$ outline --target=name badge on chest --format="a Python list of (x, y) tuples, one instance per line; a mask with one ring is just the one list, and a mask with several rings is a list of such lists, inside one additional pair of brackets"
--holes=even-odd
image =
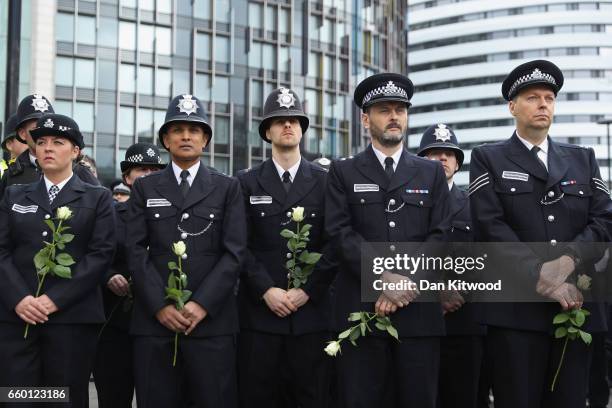
[(515, 180), (527, 182), (529, 178), (529, 174), (520, 172), (512, 171), (503, 171), (502, 175), (502, 179)]
[(38, 208), (38, 205), (34, 205), (24, 206), (17, 204), (13, 204), (12, 209), (14, 211), (18, 213), (24, 214), (27, 213), (36, 213)]
[(354, 192), (378, 192), (379, 190), (379, 186), (375, 184), (354, 184)]
[(161, 207), (172, 206), (171, 202), (165, 199), (147, 199), (146, 207)]
[(249, 199), (251, 205), (260, 204), (272, 204), (273, 200), (271, 196), (250, 196)]

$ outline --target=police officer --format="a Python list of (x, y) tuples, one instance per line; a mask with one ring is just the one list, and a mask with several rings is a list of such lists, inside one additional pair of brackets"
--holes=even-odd
[[(382, 293), (375, 304), (361, 302), (361, 246), (370, 242), (388, 242), (390, 251), (395, 251), (395, 242), (443, 241), (443, 233), (440, 226), (447, 213), (449, 190), (441, 163), (421, 158), (409, 153), (402, 144), (407, 127), (407, 113), (413, 91), (413, 84), (407, 77), (392, 73), (380, 73), (367, 78), (359, 84), (354, 93), (354, 101), (362, 110), (361, 123), (370, 133), (371, 143), (364, 151), (349, 159), (333, 162), (329, 172), (325, 217), (326, 229), (332, 241), (337, 242), (339, 260), (338, 273), (335, 283), (335, 328), (338, 332), (347, 329), (347, 318), (351, 312), (366, 311), (389, 315), (400, 336), (401, 343), (387, 335), (375, 332), (360, 339), (358, 347), (345, 346), (338, 360), (338, 390), (341, 407), (383, 406), (385, 389), (392, 389), (395, 406), (435, 407), (437, 394), (439, 351), (439, 336), (444, 335), (444, 321), (439, 303), (414, 302), (417, 295), (413, 290)], [(385, 271), (383, 281), (396, 282), (406, 280), (403, 276)]]
[[(554, 392), (550, 392), (553, 376), (561, 356), (564, 339), (555, 340), (552, 335), (554, 315), (562, 309), (578, 308), (582, 305), (583, 295), (574, 284), (577, 274), (592, 273), (594, 264), (602, 255), (600, 248), (592, 243), (609, 241), (608, 233), (611, 217), (609, 192), (601, 177), (593, 150), (554, 141), (548, 134), (553, 118), (556, 96), (564, 81), (562, 72), (555, 64), (544, 60), (535, 60), (520, 65), (511, 71), (502, 83), (502, 94), (516, 123), (516, 130), (508, 140), (476, 147), (471, 154), (469, 195), (476, 242), (546, 242), (546, 248), (511, 245), (511, 262), (499, 264), (499, 269), (512, 268), (513, 275), (524, 283), (524, 291), (532, 291), (550, 302), (487, 304), (484, 320), (488, 327), (487, 340), (492, 349), (493, 385), (496, 407), (584, 407), (588, 380), (588, 348), (581, 340), (569, 341)], [(591, 313), (584, 328), (588, 332), (605, 331), (605, 318), (600, 303), (587, 306)]]
[(11, 155), (8, 161), (4, 160), (0, 161), (0, 177), (2, 177), (4, 173), (8, 168), (8, 165), (14, 162), (16, 158), (28, 148), (26, 144), (19, 141), (16, 137), (15, 127), (17, 118), (15, 113), (9, 117), (5, 124), (4, 131), (4, 137), (1, 144), (3, 151), (7, 152)]
[[(128, 222), (128, 202), (114, 202), (116, 226), (116, 238), (117, 248), (112, 266), (105, 275), (103, 292), (106, 320), (105, 326), (100, 334), (93, 374), (98, 396), (98, 406), (102, 408), (106, 407), (117, 408), (132, 406), (134, 384), (132, 342), (129, 333), (133, 299), (128, 264), (126, 226)], [(126, 151), (124, 160), (120, 164), (124, 186), (128, 191), (136, 179), (166, 167), (162, 161), (158, 147), (150, 143), (141, 143), (130, 146)]]
[[(98, 331), (104, 320), (104, 310), (99, 283), (110, 264), (114, 249), (114, 227), (111, 195), (107, 189), (85, 183), (73, 173), (73, 162), (83, 145), (83, 139), (77, 124), (71, 118), (56, 114), (45, 114), (39, 118), (31, 134), (36, 145), (36, 157), (45, 175), (35, 184), (8, 186), (0, 205), (0, 222), (4, 227), (0, 229), (0, 301), (0, 360), (6, 362), (0, 372), (0, 384), (7, 386), (69, 387), (70, 407), (88, 407), (88, 385), (94, 357)], [(71, 228), (63, 233), (74, 234), (74, 239), (57, 247), (58, 251), (69, 253), (76, 263), (70, 265), (71, 278), (47, 276), (37, 297), (38, 279), (33, 259), (36, 253), (44, 247), (44, 241), (49, 242), (54, 232), (46, 223), (56, 217), (59, 207), (69, 207), (73, 217), (63, 223)], [(29, 323), (28, 334), (24, 339), (25, 323)]]
[[(477, 407), (480, 371), (483, 359), (484, 326), (480, 324), (479, 305), (467, 302), (469, 295), (453, 290), (441, 291), (441, 303), (445, 314), (446, 336), (441, 339), (439, 407)], [(451, 243), (451, 249), (455, 256), (459, 256), (467, 249), (453, 243), (473, 242), (473, 230), (467, 193), (459, 188), (454, 182), (454, 175), (460, 168), (464, 160), (464, 154), (459, 145), (454, 131), (447, 125), (441, 123), (428, 127), (423, 133), (417, 155), (439, 161), (443, 167), (450, 192), (449, 209), (446, 223), (446, 240)], [(458, 275), (451, 274), (447, 279), (457, 279)]]
[[(48, 99), (42, 95), (38, 94), (29, 95), (22, 99), (18, 106), (16, 115), (17, 115), (15, 128), (16, 132), (16, 139), (22, 143), (27, 144), (28, 149), (22, 152), (8, 168), (5, 175), (0, 182), (0, 196), (2, 195), (7, 186), (15, 184), (27, 184), (39, 180), (41, 176), (40, 169), (36, 162), (35, 151), (35, 145), (30, 132), (36, 126), (38, 118), (47, 113), (54, 113), (53, 108)], [(89, 184), (98, 185), (98, 181), (87, 168), (79, 164), (74, 164), (73, 171), (81, 180)]]
[[(326, 171), (301, 157), (299, 145), (303, 134), (308, 128), (309, 120), (295, 91), (280, 87), (269, 94), (264, 107), (264, 118), (259, 127), (259, 133), (263, 140), (272, 145), (272, 157), (259, 165), (238, 174), (247, 207), (248, 253), (239, 291), (241, 330), (239, 346), (239, 376), (240, 406), (245, 407), (283, 407), (288, 406), (313, 407), (326, 407), (329, 390), (329, 361), (321, 351), (322, 347), (329, 338), (329, 325), (327, 315), (329, 307), (328, 289), (333, 276), (330, 269), (329, 254), (321, 260), (303, 286), (289, 288), (290, 277), (285, 265), (291, 255), (287, 248), (287, 239), (280, 236), (282, 229), (295, 230), (296, 224), (292, 220), (292, 207), (304, 207), (304, 222), (311, 225), (307, 251), (324, 252), (323, 224)], [(283, 392), (291, 402), (283, 401)]]
[[(136, 392), (138, 407), (166, 407), (188, 405), (200, 407), (233, 407), (237, 406), (235, 337), (239, 327), (235, 291), (246, 245), (244, 206), (239, 181), (207, 167), (200, 162), (201, 153), (213, 135), (200, 100), (191, 94), (176, 96), (169, 104), (164, 124), (159, 129), (160, 141), (169, 152), (172, 162), (163, 170), (138, 179), (132, 188), (127, 229), (130, 268), (135, 287), (135, 300), (131, 326), (134, 342)], [(182, 261), (182, 268), (188, 279), (187, 289), (193, 293), (181, 311), (164, 298), (169, 273), (168, 262), (177, 260), (171, 248), (180, 239), (186, 244), (188, 258)], [(172, 364), (175, 333), (179, 333), (178, 354), (175, 368)]]

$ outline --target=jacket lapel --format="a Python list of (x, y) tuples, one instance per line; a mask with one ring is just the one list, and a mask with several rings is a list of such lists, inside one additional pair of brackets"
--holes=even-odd
[(361, 174), (379, 186), (381, 190), (387, 190), (389, 182), (388, 178), (383, 168), (370, 145), (369, 144), (365, 151), (355, 156), (355, 163), (358, 170)]
[(155, 187), (155, 190), (163, 197), (172, 203), (176, 208), (182, 208), (183, 202), (183, 198), (177, 181), (174, 175), (171, 163), (163, 170), (164, 173)]
[(306, 159), (302, 158), (295, 178), (287, 195), (284, 207), (287, 208), (298, 202), (312, 190), (316, 184), (316, 179), (312, 176), (311, 165)]
[(48, 194), (44, 180), (42, 177), (39, 181), (29, 184), (26, 188), (27, 191), (26, 196), (28, 199), (42, 208), (48, 213), (52, 213), (51, 206), (49, 200)]
[[(406, 186), (409, 181), (415, 177), (419, 170), (414, 163), (410, 153), (404, 148), (395, 171), (390, 181), (387, 191), (392, 191), (402, 186)], [(414, 186), (418, 188), (423, 186)]]
[(268, 159), (263, 163), (257, 176), (257, 181), (263, 190), (281, 205), (286, 201), (287, 196), (278, 173), (272, 159)]
[(450, 204), (450, 218), (454, 218), (456, 214), (458, 214), (465, 206), (467, 202), (467, 195), (456, 186), (454, 183), (450, 193), (451, 197)]
[(563, 153), (556, 143), (554, 143), (549, 137), (548, 164), (548, 177), (546, 185), (547, 189), (556, 184), (565, 176), (568, 170), (568, 161)]
[[(76, 174), (74, 174), (67, 183), (61, 190), (51, 205), (52, 209), (55, 209), (68, 204), (80, 198), (82, 194), (86, 191), (84, 184)], [(44, 185), (44, 178), (42, 181)]]
[(548, 179), (549, 175), (541, 165), (536, 158), (518, 138), (515, 132), (507, 143), (506, 154), (509, 159), (516, 164), (532, 175), (544, 181)]
[(186, 209), (198, 203), (211, 193), (216, 187), (212, 184), (211, 175), (209, 169), (201, 163), (200, 167), (185, 199), (183, 205), (183, 209)]

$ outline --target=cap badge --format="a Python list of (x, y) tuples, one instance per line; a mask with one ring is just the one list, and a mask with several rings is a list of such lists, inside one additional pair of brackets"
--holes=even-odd
[(48, 110), (49, 106), (48, 102), (46, 101), (42, 95), (38, 94), (34, 94), (33, 97), (32, 103), (31, 105), (34, 109), (36, 111), (44, 112)]
[(152, 148), (149, 148), (146, 152), (149, 157), (154, 157), (155, 155), (155, 153)]
[(444, 142), (449, 141), (451, 136), (450, 133), (445, 124), (438, 124), (436, 130), (435, 128), (434, 134), (436, 137), (436, 141), (439, 141)]
[(193, 113), (196, 113), (198, 108), (196, 101), (192, 99), (192, 95), (182, 95), (183, 99), (180, 100), (178, 105), (177, 106), (182, 113), (186, 113), (188, 116)]
[(58, 129), (61, 131), (67, 131), (71, 130), (71, 128), (67, 126), (63, 126), (61, 125), (57, 127), (59, 128)]
[(294, 96), (290, 91), (289, 89), (285, 88), (280, 88), (280, 94), (278, 95), (277, 102), (281, 108), (282, 107), (283, 107), (288, 109), (293, 106), (295, 106), (295, 102), (296, 100)]
[(54, 126), (54, 121), (53, 123), (52, 119), (48, 118), (43, 125), (44, 127), (49, 128), (53, 128)]

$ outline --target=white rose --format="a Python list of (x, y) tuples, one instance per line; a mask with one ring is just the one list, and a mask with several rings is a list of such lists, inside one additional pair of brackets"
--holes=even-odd
[(333, 357), (337, 355), (337, 354), (341, 349), (340, 342), (338, 341), (330, 341), (324, 350), (328, 355)]
[(175, 255), (180, 256), (184, 255), (186, 251), (186, 245), (183, 241), (179, 241), (175, 243), (173, 243), (172, 249)]
[(304, 208), (302, 207), (294, 207), (292, 213), (292, 220), (296, 222), (300, 222), (304, 220)]
[(576, 286), (581, 290), (589, 290), (591, 287), (591, 282), (592, 278), (589, 276), (585, 274), (579, 274), (578, 277)]
[(68, 207), (64, 206), (58, 208), (56, 213), (57, 219), (64, 221), (68, 220), (72, 215), (72, 212)]

